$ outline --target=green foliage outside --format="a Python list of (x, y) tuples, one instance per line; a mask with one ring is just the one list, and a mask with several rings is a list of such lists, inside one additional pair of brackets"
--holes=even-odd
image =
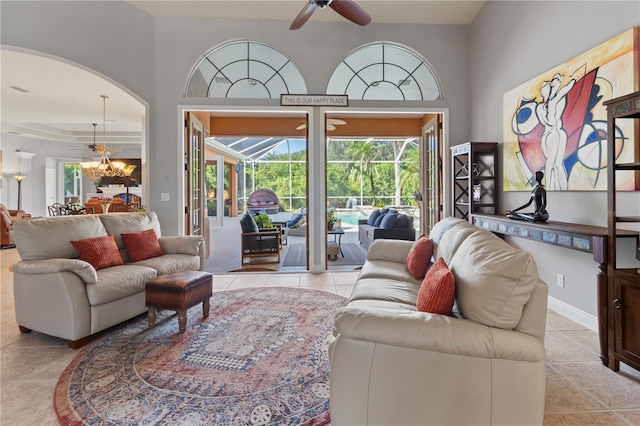
[[(263, 161), (254, 163), (255, 171), (255, 189), (268, 188), (275, 192), (278, 196), (280, 203), (286, 211), (293, 211), (306, 206), (307, 177), (306, 152), (301, 151), (299, 152), (291, 153), (291, 163), (289, 160), (289, 154), (285, 153), (282, 154), (270, 153), (263, 157)], [(247, 165), (247, 173), (250, 174), (250, 167)], [(246, 188), (251, 188), (248, 182)]]
[[(329, 163), (327, 167), (327, 196), (333, 206), (338, 207), (345, 207), (347, 200), (352, 197), (356, 199), (357, 205), (372, 205), (376, 206), (391, 205), (409, 205), (416, 204), (412, 194), (419, 188), (419, 153), (416, 145), (409, 145), (403, 150), (397, 168), (394, 160), (400, 152), (404, 141), (400, 140), (350, 141), (346, 140), (330, 141), (328, 148), (327, 157)], [(396, 193), (396, 186), (400, 188)]]
[(336, 211), (333, 209), (328, 209), (327, 212), (327, 223), (330, 225), (332, 225), (336, 223), (338, 219), (337, 218)]
[[(403, 151), (398, 164), (394, 161), (404, 144), (404, 140), (373, 141), (351, 140), (330, 140), (327, 151), (327, 195), (329, 206), (344, 208), (350, 198), (358, 205), (416, 205), (413, 194), (419, 187), (419, 158), (418, 147), (414, 144), (407, 145)], [(298, 151), (290, 154), (272, 152), (262, 157), (259, 162), (245, 164), (242, 172), (246, 181), (246, 192), (248, 197), (252, 189), (269, 188), (277, 194), (281, 205), (285, 211), (294, 211), (306, 206), (307, 176), (306, 151)], [(207, 188), (216, 188), (215, 166), (207, 166)], [(228, 174), (225, 172), (225, 188), (228, 188)], [(244, 185), (241, 173), (239, 177), (239, 186)]]
[(81, 186), (80, 188), (81, 174), (81, 168), (80, 164), (76, 163), (64, 163), (64, 197), (75, 196), (80, 196)]
[(259, 228), (273, 228), (273, 223), (269, 216), (266, 214), (258, 214), (254, 216), (254, 219)]

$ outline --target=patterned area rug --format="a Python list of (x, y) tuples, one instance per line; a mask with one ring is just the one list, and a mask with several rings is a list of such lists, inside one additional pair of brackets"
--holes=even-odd
[[(362, 250), (358, 244), (352, 243), (342, 243), (341, 247), (343, 255), (339, 255), (336, 260), (331, 259), (328, 263), (329, 266), (340, 265), (363, 265), (366, 259), (366, 253)], [(283, 262), (283, 266), (306, 266), (306, 244), (291, 244)]]
[(210, 317), (203, 321), (201, 304), (189, 309), (187, 332), (178, 335), (177, 317), (173, 311), (159, 310), (156, 328), (148, 330), (146, 316), (137, 319), (81, 350), (60, 377), (54, 395), (55, 408), (61, 424), (125, 424), (148, 425), (164, 424), (179, 425), (321, 425), (329, 422), (329, 366), (327, 349), (332, 330), (335, 311), (346, 303), (346, 299), (329, 293), (300, 288), (256, 288), (213, 293)]

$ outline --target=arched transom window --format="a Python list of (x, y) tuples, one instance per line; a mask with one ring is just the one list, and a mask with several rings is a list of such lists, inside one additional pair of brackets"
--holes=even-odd
[(414, 52), (405, 47), (388, 43), (377, 43), (364, 46), (353, 51), (345, 57), (335, 69), (329, 81), (326, 94), (347, 94), (349, 99), (370, 100), (437, 100), (442, 99), (439, 82), (428, 64)]
[(281, 94), (307, 94), (306, 84), (298, 68), (292, 60), (280, 51), (271, 46), (255, 41), (234, 41), (214, 49), (210, 52), (197, 64), (188, 80), (185, 97), (236, 98), (279, 98)]

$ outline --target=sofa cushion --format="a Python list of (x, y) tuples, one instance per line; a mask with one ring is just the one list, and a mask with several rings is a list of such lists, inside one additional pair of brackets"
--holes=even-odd
[(108, 214), (99, 216), (108, 233), (115, 236), (114, 237), (119, 249), (125, 249), (121, 236), (122, 233), (129, 233), (138, 232), (150, 229), (154, 230), (159, 239), (161, 236), (160, 224), (155, 212), (145, 212), (143, 213), (130, 213)]
[(435, 245), (439, 244), (441, 239), (444, 235), (453, 225), (468, 222), (460, 218), (452, 217), (446, 217), (437, 222), (431, 229), (429, 234), (429, 238), (433, 241)]
[(368, 278), (386, 279), (404, 281), (410, 282), (417, 287), (419, 287), (421, 280), (415, 280), (412, 276), (404, 263), (386, 260), (376, 259), (366, 261), (361, 270), (359, 275), (359, 279)]
[(248, 233), (259, 232), (257, 224), (254, 219), (249, 213), (245, 213), (242, 218), (241, 217), (240, 223), (242, 230), (243, 233)]
[(90, 305), (97, 305), (121, 299), (140, 292), (144, 292), (146, 282), (150, 281), (156, 278), (158, 274), (154, 269), (139, 265), (128, 264), (128, 265), (115, 266), (97, 271), (98, 281), (94, 284), (86, 285), (86, 291)]
[(367, 220), (367, 224), (373, 226), (375, 222), (375, 221), (380, 214), (380, 210), (378, 209), (377, 209), (373, 211), (372, 212)]
[(396, 212), (387, 212), (389, 213), (385, 214), (380, 224), (379, 228), (382, 229), (390, 229), (394, 228), (398, 215), (398, 213)]
[(406, 264), (407, 268), (414, 279), (423, 280), (431, 261), (433, 253), (433, 242), (425, 235), (421, 235), (413, 244), (411, 249), (407, 257)]
[(446, 315), (450, 315), (454, 304), (455, 294), (455, 280), (453, 275), (443, 258), (439, 258), (429, 270), (426, 275), (421, 285), (416, 302), (417, 311)]
[(97, 270), (123, 264), (119, 250), (112, 235), (103, 236), (79, 240), (74, 240), (70, 242), (79, 254), (81, 260), (88, 262)]
[(18, 252), (22, 260), (38, 260), (54, 258), (78, 258), (78, 253), (70, 242), (72, 240), (79, 240), (108, 235), (106, 230), (98, 215), (81, 215), (79, 216), (59, 216), (39, 220), (17, 221), (12, 225)]
[(350, 301), (363, 300), (376, 300), (407, 304), (415, 307), (418, 293), (420, 287), (413, 282), (376, 278), (363, 278), (358, 280), (351, 294)]
[(384, 218), (384, 216), (388, 213), (388, 209), (382, 209), (381, 208), (380, 213), (375, 219), (373, 222), (373, 226), (375, 227), (379, 227), (381, 223)]
[(299, 222), (304, 216), (302, 213), (297, 213), (293, 215), (291, 219), (287, 221), (287, 226), (290, 228), (296, 226)]
[(367, 253), (367, 260), (386, 260), (398, 263), (404, 265), (407, 257), (413, 245), (413, 241), (386, 239), (380, 239), (372, 242)]
[(439, 244), (434, 242), (434, 258), (443, 257), (448, 264), (458, 249), (461, 244), (467, 237), (476, 232), (480, 231), (480, 229), (466, 221), (462, 221), (457, 223), (453, 224), (440, 240)]
[(161, 256), (149, 258), (135, 263), (133, 265), (149, 267), (157, 271), (158, 276), (180, 271), (189, 270), (199, 270), (200, 259), (197, 255), (179, 254), (166, 254)]
[(405, 214), (398, 214), (397, 218), (394, 225), (395, 228), (409, 228), (410, 226), (410, 222), (409, 217)]
[(355, 300), (348, 302), (348, 308), (374, 309), (379, 309), (396, 310), (402, 312), (413, 312), (417, 311), (415, 304), (409, 304), (402, 302), (394, 302), (386, 300), (364, 299)]
[(159, 244), (158, 239), (153, 229), (148, 229), (148, 230), (132, 233), (122, 233), (121, 236), (129, 258), (132, 262), (136, 262), (155, 257), (162, 256), (163, 252)]
[(493, 327), (512, 330), (520, 321), (524, 305), (528, 302), (532, 292), (538, 281), (537, 267), (531, 254), (513, 247), (487, 230), (478, 230), (464, 239), (448, 265), (455, 276), (457, 301), (465, 318)]
[(159, 244), (164, 254), (169, 254), (174, 253), (194, 255), (199, 255), (202, 250), (202, 247), (205, 243), (204, 237), (197, 235), (187, 235), (185, 236), (167, 236), (159, 238), (158, 239)]

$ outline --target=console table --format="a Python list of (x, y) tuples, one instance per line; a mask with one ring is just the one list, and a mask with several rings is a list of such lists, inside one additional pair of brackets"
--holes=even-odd
[[(539, 222), (520, 221), (508, 218), (504, 215), (492, 215), (472, 214), (472, 224), (498, 234), (514, 236), (538, 241), (544, 243), (575, 250), (592, 253), (595, 262), (598, 263), (599, 271), (597, 275), (598, 307), (598, 322), (600, 346), (601, 353), (600, 357), (604, 365), (608, 366), (609, 361), (607, 343), (608, 339), (607, 270), (607, 244), (608, 228), (604, 227), (575, 224), (555, 221)], [(617, 238), (633, 238), (638, 239), (639, 233), (634, 231), (618, 230)]]

